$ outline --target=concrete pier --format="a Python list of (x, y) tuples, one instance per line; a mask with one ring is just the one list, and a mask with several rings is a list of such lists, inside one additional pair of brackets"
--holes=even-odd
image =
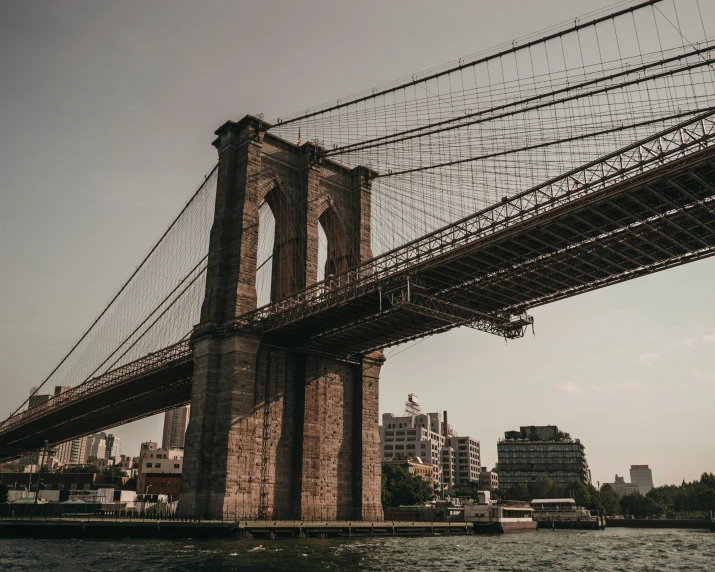
[(0, 538), (131, 538), (199, 539), (241, 538), (248, 539), (313, 538), (348, 538), (378, 536), (444, 536), (473, 534), (472, 523), (458, 522), (389, 522), (347, 521), (325, 522), (290, 521), (243, 521), (239, 522), (150, 520), (89, 518), (37, 519), (24, 518), (0, 520)]

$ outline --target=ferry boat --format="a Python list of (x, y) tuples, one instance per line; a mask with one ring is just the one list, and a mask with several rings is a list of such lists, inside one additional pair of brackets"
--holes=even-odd
[(568, 528), (599, 530), (605, 529), (606, 524), (605, 517), (597, 514), (593, 515), (590, 511), (582, 507), (577, 506), (575, 500), (567, 498), (559, 499), (535, 499), (531, 501), (531, 507), (534, 511), (534, 516), (539, 528), (563, 529)]
[(473, 523), (474, 534), (525, 532), (537, 530), (537, 524), (533, 517), (534, 510), (525, 502), (519, 501), (491, 501), (489, 491), (479, 491), (478, 496), (478, 502), (473, 504), (465, 504), (464, 509), (465, 521)]

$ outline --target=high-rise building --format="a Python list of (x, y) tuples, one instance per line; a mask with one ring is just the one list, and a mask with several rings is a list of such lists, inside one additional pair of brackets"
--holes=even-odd
[(87, 457), (87, 443), (88, 439), (86, 436), (66, 441), (55, 446), (55, 453), (54, 457), (60, 464), (85, 464)]
[(494, 470), (489, 471), (486, 467), (481, 467), (480, 471), (479, 480), (479, 488), (483, 490), (487, 490), (494, 491), (499, 488), (499, 484), (498, 473)]
[(448, 491), (457, 486), (463, 486), (479, 480), (480, 455), (480, 445), (478, 441), (466, 436), (457, 436), (447, 421), (447, 411), (441, 416), (436, 412), (422, 414), (416, 394), (409, 394), (405, 406), (405, 413), (399, 417), (391, 413), (383, 413), (380, 431), (384, 460), (399, 459), (418, 459), (422, 462), (433, 466), (435, 489)]
[(170, 410), (165, 413), (162, 443), (162, 449), (166, 449), (180, 447), (184, 447), (186, 429), (188, 425), (190, 413), (190, 405), (185, 406)]
[(590, 483), (590, 473), (585, 453), (585, 448), (579, 439), (572, 439), (569, 434), (558, 430), (557, 426), (526, 426), (517, 431), (505, 431), (505, 438), (497, 443), (499, 475), (499, 488), (505, 492), (518, 483), (529, 485), (542, 476), (547, 476), (556, 484), (565, 485), (574, 480)]
[(105, 432), (100, 432), (87, 437), (86, 457), (82, 462), (86, 462), (90, 457), (96, 459), (104, 459), (107, 455), (107, 436)]
[(637, 486), (640, 494), (645, 495), (653, 488), (653, 484), (652, 471), (648, 465), (631, 465), (630, 471), (631, 483)]
[(441, 488), (442, 476), (440, 453), (444, 443), (443, 431), (439, 413), (419, 413), (415, 415), (405, 415), (398, 417), (391, 413), (385, 413), (382, 417), (382, 423), (380, 430), (384, 460), (417, 458), (434, 467), (434, 482), (435, 488)]
[(613, 483), (608, 483), (614, 490), (619, 497), (622, 496), (639, 492), (638, 486), (632, 483), (625, 482), (624, 476), (618, 476), (616, 473), (615, 478)]
[(480, 464), (480, 442), (466, 436), (450, 436), (442, 449), (442, 463), (443, 485), (446, 491), (456, 487), (460, 487), (479, 482)]
[(116, 437), (111, 433), (106, 435), (106, 457), (109, 458), (119, 457), (121, 454), (121, 448), (120, 439)]

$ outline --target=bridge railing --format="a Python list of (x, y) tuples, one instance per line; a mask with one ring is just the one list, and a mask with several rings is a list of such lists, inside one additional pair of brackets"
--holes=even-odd
[(119, 384), (135, 377), (140, 374), (144, 375), (153, 371), (159, 370), (191, 356), (191, 349), (188, 340), (183, 340), (177, 343), (145, 356), (137, 360), (85, 382), (77, 386), (50, 397), (46, 402), (19, 413), (0, 423), (0, 434), (18, 425), (40, 417), (79, 399), (88, 394), (93, 394), (114, 385)]
[(462, 247), (469, 246), (475, 241), (577, 200), (615, 184), (624, 182), (713, 145), (715, 138), (715, 108), (708, 108), (702, 114), (534, 187), (512, 197), (505, 197), (498, 203), (339, 274), (297, 292), (290, 296), (240, 316), (235, 321), (236, 327), (249, 326), (270, 330), (375, 290), (395, 276), (409, 270), (419, 270)]

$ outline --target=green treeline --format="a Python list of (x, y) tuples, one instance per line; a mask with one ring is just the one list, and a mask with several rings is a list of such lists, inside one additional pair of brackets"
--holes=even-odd
[(599, 491), (591, 485), (576, 481), (564, 486), (553, 483), (548, 477), (541, 477), (529, 486), (518, 484), (503, 497), (512, 500), (531, 500), (535, 498), (573, 498), (577, 504), (591, 510), (598, 510), (608, 515), (631, 515), (637, 518), (656, 517), (664, 515), (668, 517), (707, 517), (710, 511), (715, 512), (715, 473), (703, 473), (700, 479), (689, 483), (683, 482), (680, 486), (670, 485), (654, 488), (645, 495), (638, 493), (626, 495), (619, 498), (612, 486), (608, 484), (603, 485)]
[[(599, 491), (591, 485), (575, 480), (564, 486), (554, 483), (547, 476), (542, 476), (528, 486), (520, 483), (506, 493), (496, 493), (494, 497), (510, 500), (530, 501), (535, 498), (573, 498), (577, 505), (608, 515), (626, 515), (642, 518), (661, 516), (687, 518), (707, 517), (710, 511), (715, 512), (715, 473), (703, 473), (699, 480), (679, 485), (670, 485), (654, 488), (645, 495), (637, 493), (619, 497), (611, 485), (603, 485)], [(420, 478), (409, 473), (406, 469), (385, 463), (383, 467), (382, 484), (382, 500), (385, 507), (414, 504), (426, 501), (433, 497), (432, 488)], [(477, 498), (478, 486), (472, 486), (455, 489), (453, 496)]]
[(412, 474), (405, 468), (386, 463), (382, 463), (382, 503), (384, 507), (394, 507), (402, 505), (412, 505), (423, 502), (432, 498), (433, 494), (433, 490), (431, 486), (419, 477)]

